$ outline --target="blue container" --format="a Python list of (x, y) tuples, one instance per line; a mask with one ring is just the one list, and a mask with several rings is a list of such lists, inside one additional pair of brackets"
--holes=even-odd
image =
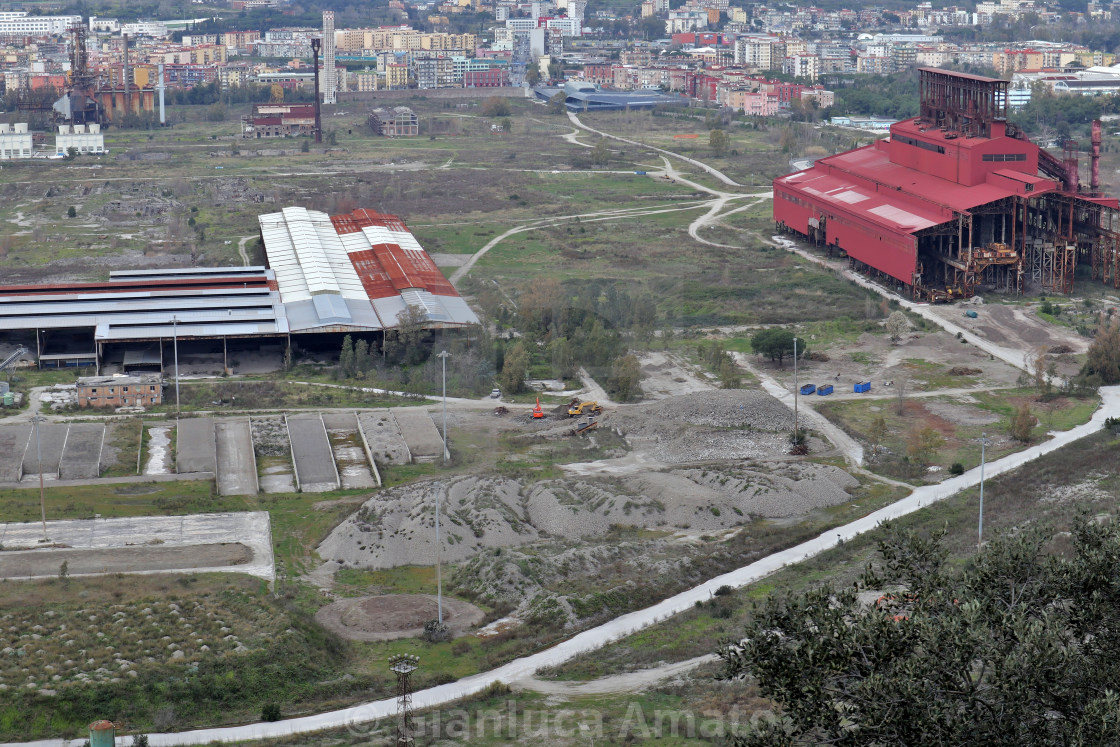
[(817, 391), (818, 396), (827, 396), (833, 393), (834, 388), (831, 384), (820, 387)]
[(637, 175), (646, 175), (646, 171), (643, 171), (639, 170), (634, 172)]
[(870, 381), (856, 383), (853, 387), (853, 391), (856, 393), (864, 393), (870, 391), (871, 385)]
[(800, 394), (805, 395), (809, 395), (813, 394), (816, 390), (816, 386), (813, 384), (807, 384), (800, 387)]
[(974, 319), (978, 317), (978, 313), (973, 310), (969, 310), (964, 313), (966, 317)]

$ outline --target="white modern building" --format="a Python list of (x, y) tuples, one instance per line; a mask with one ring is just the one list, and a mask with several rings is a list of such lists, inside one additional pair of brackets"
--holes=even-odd
[(120, 33), (132, 36), (147, 36), (157, 38), (162, 38), (168, 36), (168, 27), (166, 23), (158, 21), (143, 21), (141, 22), (120, 24)]
[(99, 124), (92, 123), (87, 125), (60, 125), (56, 137), (55, 154), (64, 156), (68, 154), (71, 148), (75, 149), (78, 154), (101, 154), (105, 153), (104, 137)]
[(30, 16), (26, 11), (7, 11), (0, 13), (0, 34), (55, 35), (65, 34), (69, 29), (83, 24), (83, 18), (79, 15), (51, 16)]
[(21, 158), (31, 158), (33, 150), (32, 135), (29, 130), (27, 123), (0, 124), (0, 160), (9, 160)]

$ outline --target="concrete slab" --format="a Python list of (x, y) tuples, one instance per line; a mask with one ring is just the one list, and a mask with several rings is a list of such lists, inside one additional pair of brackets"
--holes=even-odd
[(38, 446), (33, 427), (23, 458), (23, 475), (38, 475), (40, 471), (40, 451), (41, 457), (42, 472), (45, 476), (58, 477), (63, 450), (69, 430), (68, 424), (40, 423)]
[(393, 415), (412, 456), (413, 462), (434, 462), (442, 459), (443, 451), (443, 443), (442, 438), (430, 414), (423, 408), (403, 408), (393, 408)]
[[(57, 569), (63, 559), (70, 563), (71, 576), (87, 574), (74, 572), (74, 550), (98, 551), (81, 559), (83, 563), (109, 562), (107, 550), (128, 550), (127, 563), (114, 560), (112, 573), (211, 572), (241, 572), (271, 580), (275, 577), (269, 516), (267, 512), (234, 513), (55, 521), (47, 522), (47, 535), (56, 547), (41, 549), (42, 527), (38, 522), (0, 524), (0, 544), (19, 552), (0, 552), (0, 567), (9, 556), (58, 553), (57, 562), (43, 560), (54, 567), (48, 577), (57, 577)], [(233, 561), (214, 565), (202, 565), (185, 553), (154, 552), (149, 559), (140, 550), (151, 548), (159, 550), (197, 546), (201, 555), (216, 561)], [(243, 553), (229, 545), (243, 545), (252, 556), (246, 560)], [(169, 568), (169, 561), (177, 556), (185, 565)], [(90, 571), (87, 575), (99, 575), (100, 571)], [(225, 551), (213, 549), (225, 545)]]
[(358, 489), (378, 487), (378, 483), (371, 470), (359, 430), (357, 416), (352, 413), (323, 413), (323, 420), (334, 455), (342, 487)]
[(100, 477), (100, 461), (105, 433), (105, 425), (96, 423), (75, 423), (70, 425), (59, 469), (59, 479), (90, 479)]
[(18, 482), (21, 477), (23, 459), (32, 428), (30, 424), (25, 425), (7, 426), (0, 427), (0, 482)]
[(214, 420), (210, 418), (187, 418), (177, 420), (176, 451), (176, 471), (180, 473), (201, 472), (212, 472), (216, 471), (215, 458), (215, 433)]
[(251, 431), (249, 420), (245, 419), (217, 422), (215, 427), (217, 468), (216, 475), (217, 488), (220, 495), (254, 495), (258, 494), (257, 470)]
[(338, 489), (341, 484), (327, 432), (322, 418), (319, 414), (286, 416), (286, 420), (299, 489), (304, 492), (323, 492)]
[(296, 493), (294, 470), (291, 457), (290, 441), (285, 420), (282, 416), (258, 416), (251, 418), (252, 434), (261, 491), (268, 493)]
[(411, 454), (391, 411), (386, 409), (360, 413), (358, 417), (360, 426), (375, 460), (383, 464), (392, 464), (401, 465), (411, 463)]

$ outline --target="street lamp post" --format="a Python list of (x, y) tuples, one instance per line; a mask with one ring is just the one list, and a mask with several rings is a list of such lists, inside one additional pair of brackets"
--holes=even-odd
[(983, 524), (984, 492), (984, 473), (986, 457), (986, 445), (988, 441), (986, 437), (986, 433), (982, 432), (980, 441), (981, 445), (980, 485), (979, 496), (978, 547), (978, 553), (982, 546)]
[(799, 393), (798, 372), (797, 338), (794, 334), (793, 343), (794, 375), (794, 398), (795, 402), (794, 413), (794, 432), (795, 446), (798, 433), (798, 399)]
[(442, 359), (442, 427), (443, 449), (443, 461), (445, 466), (449, 455), (447, 441), (447, 420), (446, 397), (446, 361), (450, 354), (445, 350), (437, 355)]
[(40, 423), (46, 420), (43, 416), (38, 414), (32, 417), (32, 421), (34, 424), (37, 452), (40, 489), (41, 519), (42, 523), (43, 535), (42, 542), (48, 542), (45, 514), (45, 497), (44, 478), (42, 468), (40, 431)]
[(442, 613), (442, 593), (441, 560), (440, 525), (441, 493), (443, 489), (441, 485), (437, 487), (436, 498), (435, 527), (436, 538), (437, 568), (437, 622), (442, 625), (443, 616)]
[(177, 349), (177, 316), (172, 316), (173, 328), (173, 344), (174, 356), (175, 378), (176, 410), (177, 418), (180, 414), (179, 371)]

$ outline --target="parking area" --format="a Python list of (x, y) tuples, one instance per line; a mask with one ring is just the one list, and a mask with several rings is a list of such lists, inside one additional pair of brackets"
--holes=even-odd
[(373, 455), (373, 458), (383, 464), (403, 465), (411, 463), (411, 455), (392, 412), (388, 409), (359, 413), (358, 422)]
[(322, 492), (339, 489), (340, 480), (327, 432), (321, 415), (316, 414), (286, 416), (286, 424), (291, 444), (293, 460), (299, 489), (304, 492)]
[(28, 440), (27, 446), (24, 452), (22, 472), (24, 476), (37, 476), (41, 472), (46, 477), (59, 477), (63, 450), (67, 440), (69, 426), (65, 424), (56, 424), (42, 423), (39, 425), (38, 442), (33, 428)]
[(57, 577), (59, 565), (65, 560), (71, 575), (94, 575), (106, 573), (198, 572), (241, 572), (271, 580), (275, 577), (269, 516), (267, 512), (234, 513), (55, 521), (47, 522), (47, 533), (55, 547), (40, 550), (43, 531), (40, 523), (0, 523), (0, 545), (13, 551), (0, 552), (0, 577)]
[(218, 421), (215, 426), (216, 458), (216, 481), (218, 493), (222, 495), (256, 495), (259, 489), (257, 477), (257, 469), (249, 419), (245, 418), (236, 420)]
[(434, 462), (442, 459), (443, 449), (443, 443), (442, 438), (430, 414), (424, 408), (396, 408), (392, 412), (414, 462)]
[(357, 415), (351, 413), (325, 413), (323, 419), (336, 463), (342, 488), (375, 488), (378, 484), (372, 472), (358, 427)]
[(59, 478), (64, 480), (73, 479), (92, 479), (100, 476), (100, 462), (105, 436), (105, 425), (93, 423), (76, 423), (70, 425), (62, 454), (59, 471)]
[(176, 470), (179, 474), (197, 472), (215, 472), (215, 427), (214, 420), (210, 418), (187, 418), (177, 420), (176, 449)]
[(21, 479), (23, 458), (29, 439), (32, 428), (30, 425), (0, 426), (0, 482), (17, 482)]

